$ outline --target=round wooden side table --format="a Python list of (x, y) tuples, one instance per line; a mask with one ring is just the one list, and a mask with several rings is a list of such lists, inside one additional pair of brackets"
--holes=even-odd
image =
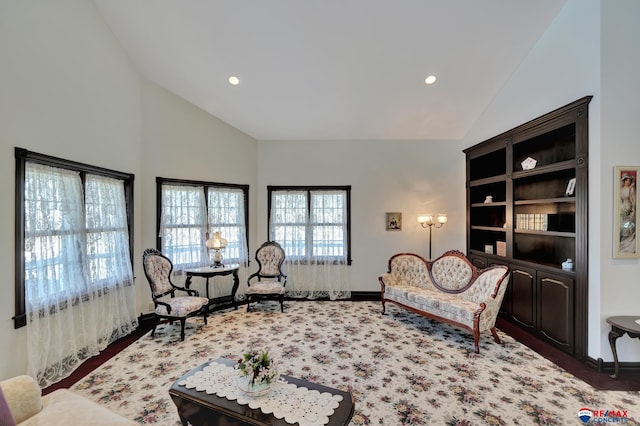
[(608, 337), (614, 359), (614, 374), (610, 375), (611, 378), (617, 378), (619, 371), (619, 364), (616, 347), (616, 340), (621, 337), (627, 334), (632, 338), (640, 338), (640, 316), (614, 316), (606, 319), (606, 322), (611, 325), (611, 330), (609, 333)]

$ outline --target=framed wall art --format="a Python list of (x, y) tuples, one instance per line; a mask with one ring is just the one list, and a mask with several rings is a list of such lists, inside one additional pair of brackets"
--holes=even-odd
[(386, 231), (398, 231), (402, 229), (402, 213), (398, 212), (388, 212), (385, 214), (386, 222)]
[(636, 202), (637, 198), (637, 179), (640, 166), (616, 166), (614, 170), (614, 176), (613, 180), (614, 190), (614, 205), (613, 254), (614, 258), (640, 258), (640, 251), (636, 234), (636, 229), (638, 222), (638, 214)]

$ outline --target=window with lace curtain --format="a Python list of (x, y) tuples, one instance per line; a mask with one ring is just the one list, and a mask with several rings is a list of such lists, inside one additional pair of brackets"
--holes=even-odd
[(286, 253), (288, 261), (296, 260), (301, 262), (318, 263), (351, 263), (350, 242), (350, 186), (335, 186), (325, 187), (319, 186), (307, 187), (285, 186), (268, 186), (269, 235), (271, 240), (277, 241), (282, 246)]
[[(16, 148), (16, 255), (16, 327), (25, 325), (25, 296), (34, 299), (43, 299), (57, 293), (72, 293), (78, 298), (91, 289), (101, 290), (111, 286), (122, 285), (131, 286), (133, 282), (131, 268), (132, 234), (131, 236), (133, 175), (92, 166)], [(48, 289), (36, 289), (45, 281)]]
[(349, 267), (351, 263), (350, 234), (350, 186), (305, 187), (297, 186), (268, 186), (268, 215), (270, 240), (278, 242), (284, 249), (286, 256), (283, 266), (284, 273), (288, 276), (286, 293), (288, 297), (312, 299), (325, 298), (334, 299), (349, 299), (351, 291)]
[(176, 270), (207, 265), (210, 261), (205, 244), (207, 238), (217, 231), (228, 241), (224, 256), (225, 262), (247, 264), (248, 185), (242, 185), (182, 180), (163, 178), (157, 178), (158, 220), (158, 240), (157, 245), (163, 253), (171, 259)]
[(29, 373), (38, 379), (41, 386), (47, 386), (67, 376), (84, 360), (96, 354), (111, 342), (128, 334), (137, 326), (131, 252), (133, 175), (88, 165), (16, 148), (16, 306), (15, 327), (27, 326), (27, 356)]

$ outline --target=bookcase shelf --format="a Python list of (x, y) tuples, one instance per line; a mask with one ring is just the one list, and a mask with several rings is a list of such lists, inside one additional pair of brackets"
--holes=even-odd
[(560, 197), (558, 198), (536, 199), (520, 200), (514, 201), (513, 205), (525, 205), (538, 204), (561, 203), (575, 203), (575, 197)]
[[(467, 252), (473, 263), (482, 268), (496, 263), (510, 266), (511, 274), (501, 312), (503, 317), (529, 331), (541, 339), (580, 359), (586, 359), (588, 291), (587, 261), (588, 235), (588, 204), (588, 106), (592, 97), (588, 96), (464, 150), (467, 162)], [(568, 258), (573, 260), (574, 270), (563, 270), (561, 264)], [(498, 254), (498, 245), (503, 252)]]
[(513, 232), (517, 234), (541, 235), (571, 238), (575, 238), (576, 235), (575, 232), (552, 231), (525, 230), (517, 230), (517, 229)]
[(505, 233), (506, 231), (505, 229), (500, 227), (482, 226), (472, 226), (472, 229), (488, 231)]

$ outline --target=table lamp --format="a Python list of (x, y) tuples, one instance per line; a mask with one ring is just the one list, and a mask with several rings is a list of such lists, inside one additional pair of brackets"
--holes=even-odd
[(221, 251), (227, 246), (228, 242), (226, 239), (222, 238), (220, 232), (216, 231), (214, 234), (213, 238), (208, 239), (206, 242), (206, 247), (215, 251), (214, 258), (214, 262), (213, 267), (216, 268), (225, 266), (222, 263), (223, 255), (222, 257)]

